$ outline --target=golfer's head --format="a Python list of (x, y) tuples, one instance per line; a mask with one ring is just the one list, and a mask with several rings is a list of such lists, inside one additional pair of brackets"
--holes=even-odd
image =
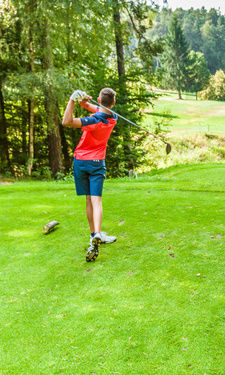
[(100, 92), (98, 100), (99, 104), (100, 104), (108, 108), (112, 108), (115, 104), (115, 100), (116, 92), (110, 88), (103, 88)]

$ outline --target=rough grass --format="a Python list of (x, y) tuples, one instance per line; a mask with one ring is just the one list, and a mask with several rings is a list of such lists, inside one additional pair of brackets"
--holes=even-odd
[(225, 136), (218, 135), (198, 134), (188, 135), (181, 138), (170, 136), (168, 140), (172, 147), (172, 152), (168, 155), (166, 155), (164, 143), (158, 142), (152, 142), (152, 139), (146, 139), (144, 146), (146, 151), (143, 162), (136, 170), (139, 173), (150, 171), (153, 169), (166, 168), (173, 165), (186, 164), (203, 162), (219, 162), (224, 163), (225, 157)]
[[(1, 223), (0, 278), (1, 297), (0, 352), (0, 373), (5, 375), (24, 374), (139, 374), (179, 375), (184, 374), (225, 374), (224, 348), (225, 327), (224, 272), (224, 242), (225, 166), (220, 164), (203, 164), (190, 166), (178, 166), (145, 175), (135, 180), (124, 179), (106, 181), (104, 195), (104, 229), (119, 238), (117, 243), (101, 247), (99, 258), (94, 264), (86, 264), (85, 255), (89, 235), (84, 210), (84, 200), (75, 196), (73, 185), (53, 182), (20, 183), (0, 186)], [(56, 231), (46, 236), (41, 233), (42, 225), (55, 218), (61, 223)]]

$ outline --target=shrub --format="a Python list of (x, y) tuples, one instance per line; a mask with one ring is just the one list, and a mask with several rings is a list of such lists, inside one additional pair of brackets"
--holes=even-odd
[(214, 100), (225, 101), (225, 74), (223, 70), (218, 70), (215, 74), (214, 76), (211, 76), (209, 86), (204, 90), (199, 93), (199, 98), (203, 100)]

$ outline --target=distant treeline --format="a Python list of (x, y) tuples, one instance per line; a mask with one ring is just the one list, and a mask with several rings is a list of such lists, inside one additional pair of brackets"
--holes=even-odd
[(153, 27), (148, 32), (148, 38), (152, 40), (159, 39), (163, 39), (167, 36), (169, 23), (172, 15), (176, 15), (179, 22), (182, 27), (184, 34), (184, 36), (191, 50), (203, 53), (211, 74), (215, 74), (216, 71), (221, 69), (225, 71), (225, 16), (221, 14), (213, 8), (209, 11), (204, 8), (194, 10), (193, 8), (186, 10), (179, 8), (173, 12), (171, 9), (163, 8), (156, 16), (153, 22)]

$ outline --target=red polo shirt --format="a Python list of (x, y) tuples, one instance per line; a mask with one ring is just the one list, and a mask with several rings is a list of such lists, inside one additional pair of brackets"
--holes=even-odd
[(113, 114), (108, 114), (98, 111), (90, 116), (82, 118), (81, 119), (82, 126), (81, 129), (83, 133), (81, 138), (74, 152), (74, 157), (79, 160), (101, 160), (105, 158), (107, 143), (113, 129), (116, 124), (117, 120), (117, 116)]

